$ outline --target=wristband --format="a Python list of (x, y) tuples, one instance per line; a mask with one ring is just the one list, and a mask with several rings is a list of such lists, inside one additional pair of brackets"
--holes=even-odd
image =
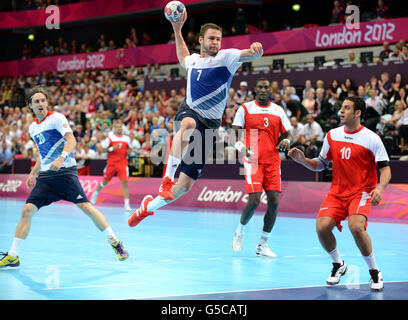
[(63, 151), (60, 156), (61, 157), (65, 159), (67, 158), (68, 154), (68, 152), (64, 151)]
[(112, 152), (114, 150), (113, 147), (111, 147), (107, 150), (110, 152)]
[(245, 146), (242, 141), (237, 141), (239, 142), (236, 142), (234, 147), (236, 147), (234, 148), (240, 152), (242, 152), (242, 151), (245, 147)]

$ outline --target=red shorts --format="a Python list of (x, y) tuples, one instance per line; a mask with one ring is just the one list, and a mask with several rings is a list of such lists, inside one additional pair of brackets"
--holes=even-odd
[(328, 216), (332, 218), (336, 221), (337, 227), (340, 231), (342, 230), (341, 221), (345, 220), (349, 216), (355, 214), (360, 214), (366, 217), (366, 221), (365, 228), (367, 228), (367, 223), (370, 210), (371, 206), (371, 196), (366, 192), (362, 192), (350, 198), (341, 199), (329, 193), (326, 197), (322, 204), (317, 217)]
[(246, 193), (262, 192), (262, 190), (269, 191), (267, 190), (281, 191), (281, 171), (280, 166), (275, 165), (271, 164), (257, 163), (249, 163), (244, 160), (245, 175), (246, 189)]
[(128, 166), (120, 165), (107, 165), (104, 170), (103, 173), (103, 177), (105, 181), (110, 181), (116, 173), (120, 181), (127, 180), (128, 176)]

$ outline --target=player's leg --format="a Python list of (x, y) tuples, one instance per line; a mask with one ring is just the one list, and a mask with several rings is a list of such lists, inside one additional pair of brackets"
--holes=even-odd
[(11, 247), (8, 252), (4, 254), (0, 261), (0, 268), (14, 268), (20, 266), (19, 255), (19, 250), (22, 243), (26, 238), (30, 230), (31, 224), (31, 220), (33, 216), (38, 210), (38, 209), (34, 204), (30, 203), (26, 203), (22, 210), (21, 217), (17, 226)]
[(372, 247), (371, 239), (366, 230), (367, 227), (368, 217), (371, 205), (370, 200), (368, 195), (363, 193), (362, 195), (351, 201), (350, 208), (351, 212), (360, 212), (357, 214), (350, 214), (348, 221), (349, 229), (352, 234), (356, 244), (360, 251), (360, 252), (368, 266), (371, 279), (371, 289), (375, 291), (382, 291), (384, 288), (382, 274), (377, 265)]
[(128, 173), (128, 166), (125, 166), (120, 169), (117, 174), (120, 181), (121, 183), (124, 200), (124, 210), (129, 211), (131, 211), (129, 196), (128, 179), (129, 174)]
[(237, 227), (235, 231), (233, 240), (232, 247), (234, 251), (238, 252), (242, 251), (242, 241), (244, 233), (244, 228), (252, 217), (256, 209), (259, 205), (262, 192), (253, 192), (248, 194), (248, 201), (244, 208), (241, 214), (240, 220)]
[(128, 221), (129, 226), (133, 227), (137, 225), (145, 218), (149, 215), (153, 215), (154, 211), (176, 200), (191, 190), (192, 186), (194, 185), (195, 179), (194, 179), (182, 172), (181, 171), (178, 180), (173, 189), (173, 200), (164, 200), (160, 195), (154, 198), (150, 195), (145, 196), (140, 207), (132, 213)]
[[(182, 118), (180, 124), (180, 129), (176, 133), (173, 140), (167, 161), (166, 170), (165, 175), (159, 189), (159, 194), (163, 199), (168, 200), (172, 200), (174, 196), (173, 195), (174, 177), (177, 170), (187, 150), (190, 140), (192, 134), (197, 125), (197, 121), (192, 117), (187, 116)], [(178, 119), (176, 116), (176, 122)]]
[(92, 195), (90, 200), (91, 204), (96, 204), (98, 196), (100, 192), (109, 182), (111, 178), (109, 179), (105, 178), (105, 172), (104, 174), (104, 178), (100, 183), (97, 188)]
[(337, 242), (332, 230), (337, 224), (336, 220), (329, 216), (321, 216), (317, 218), (316, 225), (316, 229), (318, 236), (320, 242), (322, 246), (332, 259), (333, 269), (332, 267), (331, 273), (326, 282), (329, 285), (335, 285), (339, 283), (341, 278), (347, 271), (347, 267), (345, 263), (340, 256), (340, 254), (337, 248)]
[(124, 248), (122, 244), (118, 239), (116, 235), (110, 226), (107, 220), (103, 214), (98, 210), (89, 202), (75, 203), (81, 210), (84, 213), (91, 219), (96, 227), (105, 234), (108, 240), (119, 259), (122, 261), (128, 258), (128, 252)]
[(267, 207), (266, 212), (264, 216), (264, 224), (261, 236), (259, 242), (257, 246), (257, 255), (265, 256), (270, 257), (277, 257), (276, 253), (271, 250), (268, 245), (268, 240), (270, 236), (271, 232), (276, 220), (277, 215), (277, 211), (279, 200), (279, 191), (271, 190), (266, 190), (267, 200)]

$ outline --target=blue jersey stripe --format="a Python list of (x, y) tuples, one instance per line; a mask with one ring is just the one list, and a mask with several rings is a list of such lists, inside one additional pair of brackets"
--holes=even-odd
[(196, 68), (191, 69), (190, 84), (191, 98), (193, 102), (215, 91), (219, 88), (227, 83), (231, 77), (231, 73), (229, 72), (228, 68), (223, 66), (224, 67), (206, 68), (202, 69)]
[[(208, 110), (212, 108), (223, 101), (226, 97), (226, 90), (222, 90), (221, 92), (209, 99), (204, 101), (203, 102), (199, 104), (194, 106), (193, 109), (199, 109)], [(223, 108), (222, 113), (224, 110), (225, 106), (223, 106)]]

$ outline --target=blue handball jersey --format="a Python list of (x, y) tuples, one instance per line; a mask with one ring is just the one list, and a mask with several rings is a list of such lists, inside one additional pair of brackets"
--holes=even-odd
[[(41, 164), (40, 172), (44, 172), (49, 170), (51, 164), (58, 159), (62, 152), (65, 145), (66, 140), (63, 136), (68, 132), (72, 132), (72, 131), (66, 118), (63, 114), (55, 112), (48, 112), (45, 118), (41, 121), (36, 120), (32, 122), (29, 128), (29, 133), (36, 145), (39, 153), (40, 154)], [(70, 153), (63, 163), (62, 168), (67, 168), (76, 166), (76, 161), (73, 153)]]
[(226, 101), (228, 92), (233, 76), (242, 63), (239, 61), (241, 50), (235, 49), (227, 49), (218, 51), (217, 56), (202, 57), (198, 54), (193, 54), (185, 58), (185, 65), (187, 72), (187, 84), (186, 101), (188, 106), (204, 118), (211, 119), (221, 119), (226, 106)]

